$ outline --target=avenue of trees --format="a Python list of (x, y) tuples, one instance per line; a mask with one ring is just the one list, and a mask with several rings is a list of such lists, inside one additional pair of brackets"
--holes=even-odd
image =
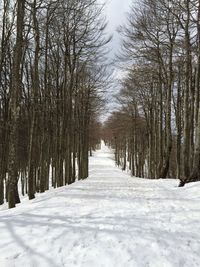
[(0, 5), (0, 205), (7, 199), (10, 209), (20, 202), (18, 190), (20, 183), (23, 196), (28, 193), (29, 199), (33, 199), (36, 192), (43, 192), (51, 186), (58, 187), (73, 183), (76, 178), (83, 179), (88, 176), (88, 151), (95, 147), (99, 142), (99, 132), (98, 114), (103, 105), (102, 90), (105, 86), (105, 66), (103, 66), (103, 59), (105, 55), (105, 46), (109, 38), (105, 37), (104, 32), (106, 24), (102, 14), (102, 6), (95, 0), (12, 0), (1, 0)]
[(120, 28), (120, 32), (123, 37), (122, 53), (119, 58), (122, 66), (127, 65), (126, 74), (121, 83), (121, 90), (116, 99), (122, 108), (118, 111), (113, 113), (105, 125), (105, 138), (115, 149), (116, 163), (125, 169), (128, 161), (132, 174), (140, 177), (159, 178), (174, 177), (180, 179), (180, 187), (188, 182), (200, 180), (200, 0), (142, 0), (134, 4), (128, 16), (128, 23)]

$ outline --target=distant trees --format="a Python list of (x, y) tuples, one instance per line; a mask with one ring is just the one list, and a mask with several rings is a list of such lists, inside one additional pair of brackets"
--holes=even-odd
[[(73, 183), (76, 178), (83, 179), (88, 176), (88, 151), (99, 143), (99, 136), (95, 133), (93, 137), (98, 120), (98, 112), (102, 105), (102, 90), (105, 86), (105, 67), (99, 57), (103, 58), (105, 53), (102, 48), (110, 40), (103, 35), (106, 24), (102, 16), (102, 6), (96, 1), (90, 0), (82, 1), (60, 0), (56, 1), (48, 0), (44, 1), (38, 0), (25, 1), (21, 0), (12, 1), (4, 0), (0, 4), (0, 11), (1, 15), (0, 22), (0, 205), (4, 202), (5, 195), (11, 209), (19, 201), (18, 186), (20, 181), (22, 194), (28, 194), (29, 199), (33, 199), (36, 192), (43, 192), (49, 189), (49, 186), (57, 187)], [(7, 187), (4, 193), (4, 183)]]
[[(127, 74), (122, 83), (122, 88), (118, 97), (122, 106), (120, 113), (127, 118), (133, 118), (126, 125), (126, 130), (120, 131), (116, 134), (113, 130), (112, 140), (112, 144), (116, 143), (115, 147), (117, 152), (119, 142), (114, 139), (117, 137), (127, 141), (123, 145), (124, 154), (127, 149), (134, 155), (134, 162), (130, 161), (130, 152), (127, 155), (133, 175), (142, 173), (137, 166), (143, 164), (143, 176), (154, 178), (176, 177), (181, 180), (180, 186), (187, 182), (200, 180), (200, 121), (199, 117), (200, 81), (200, 23), (200, 1), (194, 0), (179, 1), (151, 0), (142, 0), (138, 5), (134, 3), (128, 18), (128, 24), (120, 28), (123, 39), (122, 53), (120, 57), (121, 61), (130, 62)], [(132, 145), (134, 139), (137, 147), (142, 143), (146, 147), (141, 150)], [(139, 126), (133, 125), (139, 121), (143, 124)], [(147, 142), (142, 138), (145, 134)], [(113, 115), (108, 122), (113, 120)]]
[(146, 126), (144, 120), (137, 115), (137, 110), (124, 110), (119, 112), (113, 112), (113, 113), (106, 122), (104, 126), (104, 130), (103, 137), (107, 144), (114, 148), (115, 148), (115, 161), (117, 166), (121, 166), (123, 171), (128, 167), (127, 161), (129, 164), (129, 168), (133, 176), (141, 177), (145, 177), (145, 157), (147, 152), (146, 149), (147, 141), (146, 130)]

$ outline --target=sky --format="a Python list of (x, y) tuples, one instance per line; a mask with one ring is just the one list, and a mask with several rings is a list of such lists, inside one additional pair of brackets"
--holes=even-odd
[[(112, 39), (109, 45), (110, 51), (109, 56), (108, 54), (109, 60), (109, 61), (113, 61), (120, 50), (121, 41), (121, 37), (117, 31), (118, 27), (126, 23), (127, 12), (130, 10), (131, 2), (132, 4), (134, 0), (100, 0), (102, 3), (102, 1), (106, 3), (105, 10), (105, 14), (108, 22), (107, 31), (108, 35), (112, 35)], [(119, 91), (119, 84), (118, 79), (123, 75), (121, 71), (115, 67), (114, 66), (114, 62), (113, 64), (114, 70), (112, 79), (113, 83), (111, 87), (108, 91), (107, 94), (108, 104), (104, 114), (102, 115), (101, 120), (104, 121), (108, 118), (110, 113), (114, 110), (115, 110), (117, 106), (115, 100), (113, 96)]]
[(112, 52), (110, 53), (111, 57), (115, 57), (113, 56), (119, 51), (120, 47), (120, 37), (118, 33), (117, 32), (117, 28), (121, 25), (123, 25), (126, 21), (126, 17), (127, 13), (129, 10), (130, 6), (133, 1), (134, 0), (105, 0), (106, 5), (105, 10), (106, 16), (108, 21), (108, 25), (107, 30), (109, 34), (113, 35), (113, 38), (110, 45), (111, 47)]

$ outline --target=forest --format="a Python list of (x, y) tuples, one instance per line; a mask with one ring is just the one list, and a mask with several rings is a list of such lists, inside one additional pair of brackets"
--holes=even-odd
[(113, 98), (118, 108), (110, 111), (111, 114), (103, 124), (100, 116), (106, 107), (106, 92), (112, 76), (107, 58), (108, 50), (107, 45), (112, 39), (106, 32), (107, 23), (104, 13), (104, 5), (95, 0), (80, 1), (62, 0), (29, 0), (3, 0), (0, 5), (0, 204), (8, 201), (10, 209), (20, 202), (19, 187), (22, 195), (28, 195), (30, 200), (34, 198), (36, 193), (45, 191), (52, 187), (60, 187), (88, 177), (89, 157), (102, 140), (115, 150), (115, 162), (124, 170), (130, 169), (132, 176), (152, 179), (165, 178), (176, 178), (180, 180), (180, 186), (200, 180), (200, 2), (196, 0), (171, 0), (146, 0), (134, 3), (127, 16), (127, 23), (119, 27), (118, 31), (122, 39), (121, 49), (116, 56), (115, 67), (120, 69), (123, 74), (119, 82), (120, 90), (116, 89)]
[(0, 267), (200, 267), (200, 72), (200, 0), (0, 0)]
[[(22, 195), (28, 194), (29, 199), (33, 199), (36, 192), (43, 192), (49, 189), (50, 183), (54, 188), (73, 183), (76, 178), (81, 179), (88, 177), (88, 152), (99, 142), (98, 131), (100, 124), (98, 120), (98, 115), (104, 104), (103, 92), (106, 85), (105, 65), (103, 62), (107, 43), (110, 38), (103, 33), (107, 23), (102, 15), (102, 6), (93, 0), (82, 0), (70, 1), (60, 0), (56, 1), (48, 0), (43, 1), (39, 0), (29, 1), (21, 0), (15, 1), (5, 0), (0, 2), (0, 204), (3, 204), (5, 195), (11, 209), (16, 203), (20, 202), (18, 190), (18, 185), (20, 180)], [(51, 173), (51, 182), (49, 179)]]
[(128, 166), (133, 176), (153, 179), (170, 177), (180, 179), (180, 187), (186, 183), (200, 180), (200, 1), (192, 0), (173, 0), (169, 1), (163, 0), (146, 0), (134, 4), (128, 15), (128, 21), (126, 25), (120, 27), (119, 31), (122, 37), (122, 48), (117, 61), (125, 71), (125, 75), (121, 81), (120, 92), (115, 95), (120, 108), (109, 117), (105, 124), (105, 138), (110, 145), (115, 148), (115, 162), (125, 170)]

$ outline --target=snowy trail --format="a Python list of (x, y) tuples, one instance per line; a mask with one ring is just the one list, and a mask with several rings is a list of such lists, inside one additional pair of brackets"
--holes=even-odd
[(200, 183), (191, 184), (184, 188), (177, 188), (177, 181), (167, 180), (149, 181), (151, 180), (133, 178), (115, 167), (112, 152), (103, 145), (101, 150), (95, 153), (94, 157), (90, 159), (90, 178), (84, 181), (80, 181), (70, 186), (53, 190), (37, 196), (33, 201), (24, 200), (16, 209), (0, 211), (0, 267), (78, 267), (189, 267), (200, 267)]

